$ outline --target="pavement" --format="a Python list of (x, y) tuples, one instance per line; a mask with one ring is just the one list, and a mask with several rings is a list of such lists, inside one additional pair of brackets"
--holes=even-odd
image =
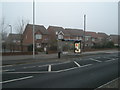
[(58, 54), (57, 53), (53, 54), (47, 54), (41, 53), (37, 55), (36, 54), (34, 59), (33, 56), (34, 55), (24, 55), (10, 56), (2, 56), (2, 65), (7, 65), (16, 64), (20, 64), (34, 62), (43, 62), (58, 61), (62, 61), (63, 59), (63, 61), (69, 58), (74, 58), (90, 55), (98, 54), (102, 53), (100, 54), (104, 53), (108, 53), (119, 52), (116, 50), (105, 50), (101, 51), (97, 51), (87, 52), (83, 52), (79, 54), (77, 54), (70, 52), (63, 52), (63, 54), (61, 54), (61, 58), (59, 60), (58, 58)]
[(118, 66), (120, 63), (118, 62), (119, 58), (118, 53), (115, 51), (105, 51), (107, 52), (96, 53), (90, 55), (86, 55), (82, 57), (67, 58), (67, 60), (61, 62), (60, 59), (56, 61), (48, 62), (36, 62), (23, 64), (7, 66), (3, 66), (2, 75), (3, 76), (2, 79), (3, 81), (1, 83), (3, 88), (89, 88), (92, 90), (93, 90), (115, 79), (119, 77), (118, 72), (120, 72), (119, 68), (118, 70)]

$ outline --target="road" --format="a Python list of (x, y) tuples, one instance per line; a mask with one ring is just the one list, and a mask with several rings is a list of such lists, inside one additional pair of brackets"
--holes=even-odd
[(104, 54), (99, 54), (93, 55), (70, 59), (60, 62), (62, 61), (44, 62), (45, 63), (38, 62), (26, 64), (12, 66), (3, 66), (2, 76), (3, 81), (1, 82), (0, 83), (2, 83), (2, 87), (5, 88), (94, 88), (94, 89), (110, 81), (119, 77), (118, 75), (118, 71), (120, 72), (118, 68), (118, 63), (119, 65), (118, 58), (118, 53), (102, 53)]

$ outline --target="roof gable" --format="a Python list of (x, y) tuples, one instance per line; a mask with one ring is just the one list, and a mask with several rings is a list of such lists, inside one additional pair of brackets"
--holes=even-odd
[[(43, 34), (48, 34), (47, 30), (46, 29), (43, 25), (35, 25), (35, 34), (38, 30), (39, 31)], [(26, 27), (26, 30), (30, 30), (28, 29), (32, 30), (33, 29), (33, 25), (32, 24), (28, 24)]]
[(90, 37), (97, 38), (98, 36), (99, 35), (95, 32), (91, 32), (87, 31), (86, 33), (85, 31), (85, 35), (92, 36)]
[(64, 35), (65, 36), (69, 36), (69, 33), (65, 31), (66, 30), (62, 27), (54, 26), (50, 26), (49, 25), (48, 30), (50, 29), (55, 32), (56, 35), (56, 31), (58, 34), (58, 32), (62, 32)]

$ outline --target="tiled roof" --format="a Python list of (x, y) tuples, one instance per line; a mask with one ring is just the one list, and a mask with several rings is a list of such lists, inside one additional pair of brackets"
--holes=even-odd
[(98, 32), (98, 36), (101, 37), (107, 38), (108, 36), (106, 33)]
[(72, 36), (83, 36), (84, 33), (82, 29), (74, 29), (66, 28), (65, 30)]
[[(35, 25), (35, 32), (39, 31), (43, 34), (48, 34), (47, 30), (46, 29), (43, 25)], [(33, 24), (28, 24), (27, 27), (28, 27), (32, 29), (33, 29)]]
[(62, 31), (63, 32), (65, 36), (69, 36), (69, 33), (66, 31), (65, 30), (63, 27), (53, 26), (49, 26), (48, 29), (50, 29), (54, 31), (54, 32), (58, 31), (56, 32)]
[(92, 37), (97, 38), (98, 36), (99, 35), (95, 32), (91, 32), (87, 31), (88, 32), (85, 32), (86, 37), (88, 35)]

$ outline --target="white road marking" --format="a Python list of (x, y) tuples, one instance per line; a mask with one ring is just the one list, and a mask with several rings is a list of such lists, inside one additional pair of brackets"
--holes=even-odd
[(78, 68), (79, 67), (75, 67), (71, 68), (62, 70), (54, 71), (57, 72), (62, 72), (67, 71)]
[(30, 66), (28, 67), (23, 67), (24, 69), (29, 68), (33, 68), (37, 66)]
[(22, 80), (30, 78), (34, 77), (33, 76), (30, 76), (26, 77), (15, 79), (10, 80), (1, 82), (0, 83), (7, 83), (15, 81)]
[[(9, 73), (23, 73), (27, 74), (40, 73), (51, 73), (47, 71), (40, 71), (36, 72), (38, 71), (32, 72), (34, 71), (29, 72), (31, 71), (27, 72), (26, 71), (24, 72), (6, 72)], [(53, 72), (55, 71), (50, 71)]]
[(1, 70), (4, 72), (11, 71), (15, 71), (15, 69), (10, 69), (6, 70)]
[(86, 67), (89, 66), (94, 65), (92, 64), (88, 64), (83, 66), (78, 67), (74, 67), (72, 68), (66, 69), (55, 71), (50, 71), (52, 72), (45, 71), (33, 72), (6, 72), (9, 73), (45, 73), (43, 74), (48, 73), (56, 73), (68, 71), (73, 69)]
[(44, 67), (49, 65), (47, 64), (45, 65), (41, 65), (37, 67)]
[(86, 65), (80, 67), (83, 67), (90, 66), (94, 64), (88, 64)]
[(75, 60), (74, 63), (79, 67), (80, 67), (80, 63), (79, 65)]
[(102, 62), (102, 61), (91, 58), (89, 59), (97, 62)]
[(3, 66), (0, 66), (1, 67), (5, 67), (14, 66), (12, 65), (7, 65)]
[(113, 59), (105, 61), (106, 62), (115, 61), (117, 59)]
[[(61, 64), (70, 63), (70, 61), (65, 61), (67, 62), (59, 63), (54, 63), (50, 65), (57, 65)], [(49, 64), (45, 64), (47, 65), (41, 65), (37, 67), (40, 67), (49, 66)]]
[(83, 66), (70, 68), (69, 69), (59, 70), (55, 72), (62, 72), (74, 69), (79, 68), (86, 67), (91, 65), (93, 64), (88, 64)]
[(49, 65), (48, 68), (48, 72), (51, 72), (51, 65)]

